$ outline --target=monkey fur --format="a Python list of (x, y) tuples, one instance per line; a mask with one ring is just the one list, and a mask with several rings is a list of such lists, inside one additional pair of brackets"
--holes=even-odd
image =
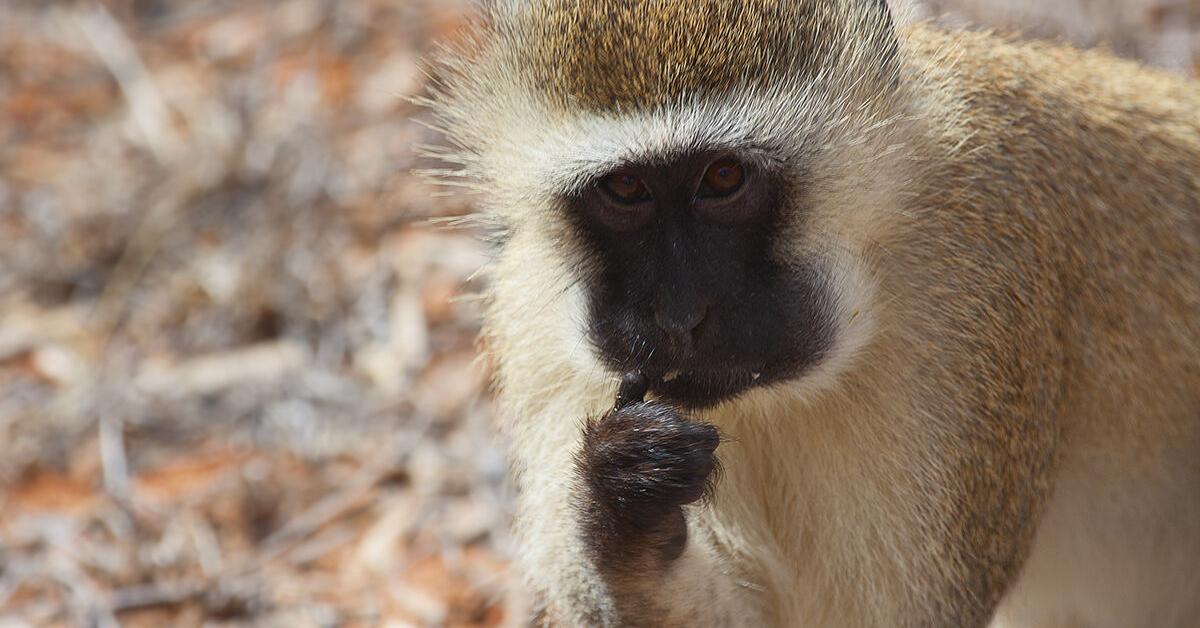
[[(878, 0), (495, 0), (470, 41), (442, 58), (431, 103), (451, 145), (439, 155), (458, 166), (443, 177), (472, 191), (482, 221), (496, 230), (485, 330), (518, 497), (519, 567), (539, 605), (539, 621), (558, 626), (1194, 627), (1200, 624), (1200, 86), (1102, 53), (917, 25), (898, 27)], [(747, 190), (730, 199), (688, 196), (718, 163), (737, 163)], [(616, 204), (604, 181), (645, 187)]]

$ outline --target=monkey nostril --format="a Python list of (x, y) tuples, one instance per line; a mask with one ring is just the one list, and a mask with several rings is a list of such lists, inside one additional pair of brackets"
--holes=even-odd
[(707, 305), (701, 305), (693, 308), (677, 310), (660, 307), (655, 309), (655, 320), (659, 328), (663, 330), (671, 339), (681, 347), (690, 349), (696, 340), (702, 324), (708, 317), (711, 308)]

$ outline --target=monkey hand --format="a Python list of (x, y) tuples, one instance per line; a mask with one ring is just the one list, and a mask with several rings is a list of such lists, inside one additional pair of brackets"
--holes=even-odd
[(709, 491), (718, 465), (715, 451), (721, 441), (716, 427), (688, 419), (672, 406), (656, 402), (626, 401), (598, 420), (590, 421), (586, 427), (578, 465), (588, 504), (586, 523), (595, 543), (628, 551), (641, 545), (658, 550), (661, 557), (671, 559), (681, 554), (686, 540), (686, 526), (681, 506), (701, 500)]

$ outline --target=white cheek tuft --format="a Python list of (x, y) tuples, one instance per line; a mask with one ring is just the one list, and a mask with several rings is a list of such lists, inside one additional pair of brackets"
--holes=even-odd
[(588, 310), (587, 299), (584, 287), (577, 283), (564, 293), (562, 305), (562, 316), (558, 317), (559, 326), (558, 335), (567, 351), (565, 360), (580, 372), (587, 373), (601, 372), (603, 368), (596, 355), (591, 341), (588, 336)]
[(875, 307), (875, 285), (863, 265), (843, 250), (832, 262), (830, 272), (831, 289), (835, 292), (834, 319), (836, 332), (832, 349), (818, 371), (827, 371), (822, 375), (831, 380), (850, 369), (869, 344), (876, 331), (878, 322)]

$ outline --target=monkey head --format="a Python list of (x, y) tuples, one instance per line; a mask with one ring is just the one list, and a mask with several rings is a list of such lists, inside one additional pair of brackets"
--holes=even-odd
[[(708, 407), (750, 390), (783, 381), (827, 379), (865, 344), (871, 327), (869, 258), (887, 224), (900, 160), (899, 52), (885, 4), (871, 0), (693, 2), (681, 0), (622, 1), (506, 0), (493, 5), (479, 41), (449, 59), (434, 105), (456, 148), (450, 156), (464, 167), (452, 173), (480, 192), (480, 205), (503, 229), (501, 258), (524, 257), (526, 295), (514, 295), (512, 281), (497, 288), (496, 299), (539, 302), (571, 326), (597, 363), (615, 373), (644, 372), (655, 396), (688, 407)], [(870, 33), (876, 54), (864, 55), (836, 32)]]

